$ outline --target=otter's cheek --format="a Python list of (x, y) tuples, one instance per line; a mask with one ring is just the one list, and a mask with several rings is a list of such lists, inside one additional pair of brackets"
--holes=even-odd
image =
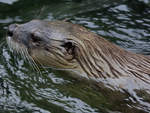
[[(46, 57), (45, 59), (46, 55), (45, 56), (44, 51), (35, 49), (31, 49), (33, 50), (30, 50), (30, 55), (33, 60), (38, 63), (42, 62), (42, 64), (45, 64), (46, 62)], [(43, 58), (44, 58), (44, 59), (43, 60)]]
[(55, 66), (60, 64), (56, 64), (58, 63), (54, 60), (55, 56), (52, 54), (50, 54), (46, 51), (41, 50), (37, 49), (35, 49), (31, 51), (30, 56), (33, 58), (30, 60), (34, 60), (37, 64), (39, 64), (43, 66), (48, 66), (53, 68), (57, 67)]

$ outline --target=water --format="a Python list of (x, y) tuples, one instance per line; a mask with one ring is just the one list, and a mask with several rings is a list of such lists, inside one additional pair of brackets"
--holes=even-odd
[(42, 70), (41, 68), (41, 74), (37, 73), (30, 65), (19, 56), (11, 52), (8, 48), (5, 39), (7, 28), (8, 25), (12, 23), (23, 23), (34, 19), (57, 20), (62, 20), (66, 19), (73, 23), (79, 24), (102, 36), (112, 42), (130, 51), (143, 54), (150, 55), (150, 1), (148, 0), (143, 1), (133, 0), (124, 0), (120, 1), (110, 0), (56, 0), (0, 0), (0, 55), (0, 112), (3, 113), (15, 112), (28, 113), (50, 113), (104, 113), (113, 112), (117, 113), (121, 112), (126, 113), (137, 113), (150, 112), (149, 103), (150, 101), (150, 95), (141, 91), (137, 94), (141, 97), (140, 100), (149, 104), (146, 106), (145, 106), (134, 98), (132, 95), (126, 93), (122, 93), (118, 91), (113, 91), (109, 89), (103, 87), (99, 88), (92, 84), (74, 79), (70, 77), (67, 73), (60, 71), (50, 70), (52, 69)]

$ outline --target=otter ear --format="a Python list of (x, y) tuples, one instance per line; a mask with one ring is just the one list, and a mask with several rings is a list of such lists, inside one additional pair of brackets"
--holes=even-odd
[(68, 53), (68, 54), (73, 55), (74, 55), (75, 45), (73, 42), (66, 42), (61, 46), (65, 48)]

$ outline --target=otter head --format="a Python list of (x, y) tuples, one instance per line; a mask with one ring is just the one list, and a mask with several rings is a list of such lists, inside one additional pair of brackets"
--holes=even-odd
[(84, 77), (100, 78), (111, 78), (128, 77), (137, 78), (147, 82), (149, 82), (150, 78), (150, 61), (149, 63), (150, 58), (146, 56), (132, 53), (125, 50), (111, 43), (97, 35), (89, 31), (84, 27), (67, 22), (60, 21), (56, 21), (52, 22), (39, 20), (33, 20), (27, 23), (18, 25), (19, 24), (13, 24), (9, 26), (7, 39), (9, 46), (33, 61), (42, 65), (57, 69), (66, 70), (70, 70), (75, 72)]
[(52, 68), (58, 69), (71, 70), (78, 73), (83, 75), (85, 74), (81, 68), (80, 64), (77, 60), (78, 54), (77, 55), (78, 47), (81, 44), (84, 48), (84, 46), (81, 39), (78, 38), (80, 37), (76, 37), (77, 33), (79, 36), (80, 34), (79, 30), (85, 32), (87, 31), (83, 28), (76, 25), (71, 24), (71, 23), (60, 21), (56, 21), (52, 22), (39, 20), (33, 20), (24, 24), (13, 24), (8, 27), (8, 32), (7, 41), (9, 46), (18, 52), (23, 54), (27, 57), (44, 66), (48, 66)]

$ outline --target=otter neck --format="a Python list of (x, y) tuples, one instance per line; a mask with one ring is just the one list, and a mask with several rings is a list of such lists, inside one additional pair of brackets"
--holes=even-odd
[(86, 72), (89, 77), (102, 78), (109, 78), (107, 77), (115, 78), (131, 76), (134, 76), (145, 81), (146, 81), (150, 80), (150, 58), (142, 55), (132, 53), (125, 50), (115, 45), (100, 37), (96, 37), (90, 40), (84, 40), (83, 42), (85, 46), (84, 49), (82, 46), (78, 48), (77, 49), (77, 60), (81, 66), (82, 69)]

